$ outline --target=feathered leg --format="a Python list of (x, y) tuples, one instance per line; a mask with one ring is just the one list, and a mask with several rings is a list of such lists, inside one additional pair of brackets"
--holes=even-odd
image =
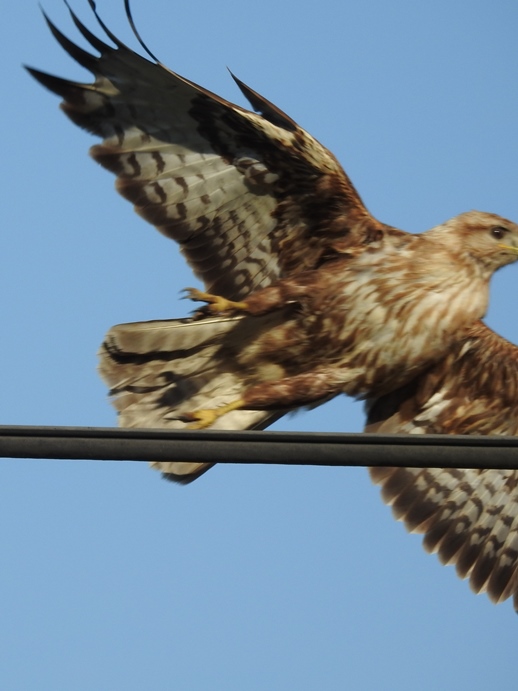
[(351, 371), (346, 369), (328, 367), (296, 375), (254, 385), (246, 389), (242, 397), (228, 404), (211, 409), (202, 409), (187, 413), (181, 416), (182, 421), (191, 422), (190, 429), (203, 429), (211, 426), (216, 420), (229, 412), (240, 409), (257, 410), (269, 410), (290, 409), (307, 405), (330, 398), (342, 393), (345, 384), (351, 377)]
[(292, 303), (309, 296), (313, 293), (315, 272), (307, 272), (294, 279), (283, 279), (270, 286), (256, 291), (247, 296), (245, 301), (236, 302), (221, 296), (203, 292), (193, 288), (186, 289), (187, 297), (195, 301), (208, 302), (207, 309), (211, 314), (217, 315), (229, 312), (244, 312), (256, 316), (262, 315), (272, 311), (286, 307), (287, 303)]

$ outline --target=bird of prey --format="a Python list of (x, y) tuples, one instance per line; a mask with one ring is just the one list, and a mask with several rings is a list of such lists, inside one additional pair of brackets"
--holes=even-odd
[[(392, 507), (395, 517), (403, 521), (410, 531), (424, 534), (423, 544), (428, 551), (437, 553), (443, 564), (454, 564), (460, 577), (468, 578), (474, 592), (486, 592), (494, 602), (500, 602), (513, 595), (515, 610), (518, 607), (518, 470), (383, 468), (371, 468), (372, 480), (381, 485), (383, 499)], [(442, 360), (411, 382), (400, 389), (368, 402), (368, 419), (365, 431), (378, 433), (518, 435), (518, 347), (510, 343), (479, 322), (466, 333)]]
[[(204, 284), (205, 292), (192, 290), (189, 295), (208, 304), (191, 319), (119, 325), (110, 329), (100, 350), (100, 372), (109, 385), (121, 425), (135, 427), (207, 427), (225, 429), (263, 428), (289, 410), (326, 401), (342, 392), (355, 397), (380, 396), (403, 385), (443, 356), (464, 331), (486, 313), (489, 279), (495, 270), (518, 259), (518, 225), (496, 215), (472, 210), (417, 236), (380, 223), (367, 211), (353, 185), (333, 155), (278, 108), (236, 79), (237, 84), (256, 112), (232, 104), (167, 69), (149, 51), (136, 32), (126, 0), (129, 21), (151, 61), (140, 56), (119, 41), (98, 17), (93, 0), (88, 1), (112, 47), (97, 37), (71, 13), (77, 29), (99, 55), (94, 55), (71, 42), (48, 19), (49, 27), (60, 45), (96, 78), (90, 85), (69, 81), (30, 69), (36, 79), (63, 98), (62, 109), (75, 123), (103, 139), (90, 150), (94, 159), (117, 175), (117, 190), (134, 204), (138, 213), (179, 244), (191, 267)], [(188, 483), (210, 466), (199, 464), (155, 464), (170, 478)]]

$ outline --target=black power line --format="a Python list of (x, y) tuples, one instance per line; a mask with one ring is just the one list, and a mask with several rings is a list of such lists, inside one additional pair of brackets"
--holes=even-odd
[(13, 458), (128, 461), (185, 461), (231, 463), (333, 466), (384, 466), (518, 469), (518, 438), (493, 436), (420, 435), (391, 435), (244, 431), (121, 429), (115, 428), (19, 426), (0, 426), (0, 457)]

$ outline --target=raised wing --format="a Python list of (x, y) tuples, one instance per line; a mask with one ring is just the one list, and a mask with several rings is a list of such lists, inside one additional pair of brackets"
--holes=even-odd
[[(513, 595), (515, 607), (518, 611), (518, 471), (510, 470), (423, 469), (409, 468), (373, 468), (370, 472), (374, 482), (382, 486), (382, 499), (392, 507), (395, 518), (403, 521), (409, 531), (424, 534), (424, 546), (428, 551), (437, 553), (443, 564), (454, 564), (460, 577), (468, 579), (474, 592), (486, 592), (493, 601), (500, 602)], [(499, 336), (479, 321), (445, 359), (406, 387), (370, 403), (366, 431), (385, 433), (417, 433), (518, 435), (518, 348)]]
[[(312, 268), (349, 247), (380, 240), (387, 229), (368, 213), (351, 183), (332, 154), (271, 103), (236, 79), (238, 86), (260, 115), (232, 104), (167, 69), (153, 57), (154, 62), (144, 59), (119, 41), (101, 21), (89, 0), (100, 26), (116, 47), (111, 47), (91, 33), (71, 11), (72, 19), (82, 35), (100, 55), (94, 56), (71, 42), (47, 19), (48, 25), (60, 45), (79, 63), (95, 75), (94, 84), (75, 83), (29, 68), (30, 73), (47, 88), (63, 97), (62, 109), (76, 124), (103, 138), (103, 143), (90, 149), (94, 159), (117, 175), (117, 190), (135, 204), (136, 211), (165, 235), (177, 241), (192, 268), (210, 291), (236, 300), (282, 276)], [(129, 21), (134, 25), (126, 2)]]

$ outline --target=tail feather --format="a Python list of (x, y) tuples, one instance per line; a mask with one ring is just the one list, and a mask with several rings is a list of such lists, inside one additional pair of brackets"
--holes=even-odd
[[(248, 362), (255, 362), (254, 347), (259, 336), (273, 327), (284, 324), (284, 314), (257, 318), (247, 316), (141, 322), (114, 326), (107, 334), (99, 352), (99, 372), (110, 388), (110, 395), (119, 415), (119, 424), (124, 427), (184, 429), (188, 426), (179, 419), (183, 414), (201, 409), (218, 407), (240, 398), (251, 381), (272, 377), (275, 370), (271, 365), (262, 372), (247, 364), (247, 348), (251, 356)], [(263, 429), (285, 412), (266, 410), (246, 410), (240, 409), (228, 413), (217, 419), (211, 429)], [(152, 466), (162, 472), (167, 479), (188, 484), (214, 465), (188, 462), (153, 462)]]

